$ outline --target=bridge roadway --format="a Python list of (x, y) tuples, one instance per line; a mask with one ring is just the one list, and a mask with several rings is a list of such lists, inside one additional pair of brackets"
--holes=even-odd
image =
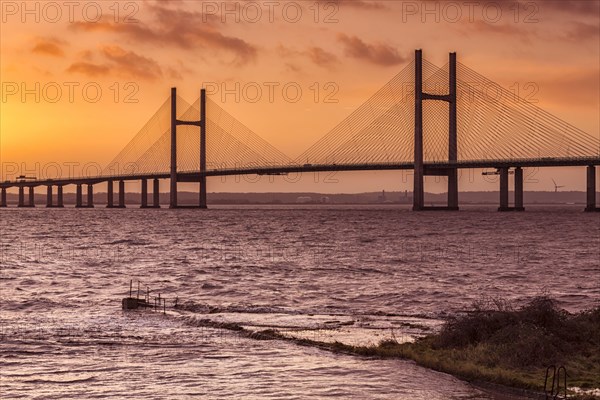
[[(139, 180), (141, 184), (141, 208), (160, 208), (159, 179), (171, 179), (171, 173), (132, 173), (127, 174), (104, 176), (34, 180), (21, 180), (0, 182), (0, 207), (7, 207), (7, 189), (14, 187), (19, 189), (18, 207), (35, 207), (35, 187), (47, 186), (47, 207), (64, 207), (63, 194), (63, 187), (67, 185), (76, 185), (76, 207), (94, 207), (93, 185), (108, 181), (107, 194), (107, 207), (125, 208), (125, 181)], [(523, 211), (523, 168), (540, 167), (554, 167), (583, 166), (587, 168), (586, 189), (586, 211), (599, 211), (600, 207), (596, 206), (596, 166), (600, 165), (600, 157), (515, 159), (505, 160), (477, 160), (450, 162), (434, 162), (424, 163), (424, 175), (435, 176), (448, 176), (457, 169), (495, 168), (500, 177), (500, 192), (499, 211)], [(208, 169), (204, 172), (196, 171), (185, 171), (177, 172), (177, 182), (201, 182), (210, 176), (253, 175), (280, 175), (296, 173), (384, 170), (407, 170), (414, 169), (414, 162), (398, 163), (312, 164), (281, 166), (247, 166), (239, 168), (221, 169)], [(514, 206), (509, 206), (509, 171), (514, 167)], [(152, 205), (148, 201), (148, 180), (153, 180)], [(446, 207), (426, 207), (418, 209), (436, 209), (457, 210), (459, 207), (450, 206)], [(115, 206), (113, 184), (118, 181), (118, 202)], [(176, 193), (171, 193), (171, 207), (182, 207), (177, 204)], [(83, 185), (87, 185), (87, 203), (83, 201)], [(201, 196), (199, 208), (206, 208), (205, 196)], [(57, 203), (54, 202), (53, 189), (57, 186)], [(28, 202), (25, 201), (25, 188), (29, 189)], [(201, 193), (206, 193), (205, 188)]]
[[(250, 166), (226, 169), (209, 169), (204, 173), (197, 171), (186, 171), (178, 172), (178, 182), (198, 182), (201, 175), (212, 176), (255, 175), (277, 175), (293, 173), (314, 172), (395, 170), (409, 170), (414, 168), (414, 164), (411, 162), (389, 163), (325, 164), (312, 164), (281, 166)], [(600, 156), (596, 157), (519, 159), (499, 160), (477, 160), (450, 162), (425, 162), (425, 169), (431, 171), (453, 168), (463, 169), (488, 168), (506, 168), (590, 166), (600, 166)], [(133, 173), (108, 176), (81, 177), (20, 181), (5, 181), (0, 183), (0, 188), (50, 186), (56, 186), (92, 184), (92, 185), (109, 181), (127, 181), (149, 179), (170, 179), (170, 173)]]

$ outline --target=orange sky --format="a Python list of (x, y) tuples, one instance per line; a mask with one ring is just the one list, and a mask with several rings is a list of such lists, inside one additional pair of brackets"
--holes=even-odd
[[(232, 95), (215, 94), (211, 97), (242, 122), (292, 158), (301, 153), (410, 62), (415, 48), (423, 48), (425, 57), (441, 66), (446, 62), (448, 51), (458, 51), (458, 60), (506, 87), (517, 85), (521, 91), (532, 81), (538, 89), (534, 95), (538, 106), (598, 138), (600, 127), (600, 18), (598, 1), (490, 1), (468, 2), (362, 1), (232, 2), (170, 1), (24, 2), (2, 0), (1, 5), (0, 70), (2, 86), (0, 152), (3, 180), (7, 164), (25, 166), (25, 172), (36, 169), (35, 165), (95, 162), (104, 166), (117, 154), (168, 96), (170, 87), (175, 85), (182, 96), (192, 102), (203, 85), (244, 85), (253, 81), (266, 88), (265, 81), (280, 85), (295, 81), (304, 91), (298, 103), (288, 102), (277, 88), (272, 102), (265, 92), (258, 102), (251, 102), (241, 94), (239, 103)], [(222, 184), (216, 179), (208, 191), (241, 190), (351, 192), (373, 190), (406, 190), (397, 173), (343, 174), (337, 184), (315, 185), (311, 176), (304, 184)], [(584, 189), (584, 172), (580, 169), (540, 171), (538, 183), (526, 185), (526, 190), (552, 190), (551, 176), (571, 190)], [(461, 184), (462, 190), (495, 190), (497, 185), (478, 180), (472, 184)], [(334, 103), (324, 101), (324, 96), (335, 88)], [(427, 190), (443, 190), (434, 183)], [(315, 87), (319, 87), (319, 100), (315, 101)], [(98, 88), (102, 95), (95, 99)]]

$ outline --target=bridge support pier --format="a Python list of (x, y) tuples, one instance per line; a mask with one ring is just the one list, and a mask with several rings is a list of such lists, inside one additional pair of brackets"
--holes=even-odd
[(18, 207), (25, 207), (24, 198), (24, 187), (20, 186), (18, 190)]
[(108, 180), (107, 183), (107, 208), (114, 208), (114, 184), (112, 180)]
[(437, 168), (434, 169), (430, 168), (423, 168), (423, 176), (440, 176), (447, 177), (448, 181), (448, 202), (447, 206), (424, 206), (424, 195), (421, 199), (421, 206), (418, 208), (413, 207), (414, 211), (424, 210), (459, 211), (458, 202), (457, 173), (456, 168), (443, 168), (445, 169)]
[(523, 193), (523, 169), (520, 167), (515, 168), (514, 183), (514, 191), (515, 189), (514, 196), (515, 201), (514, 207), (515, 211), (525, 211), (524, 205), (523, 198), (524, 200)]
[(447, 210), (459, 211), (458, 198), (458, 171), (455, 167), (449, 171), (448, 176), (448, 205)]
[(510, 211), (509, 204), (509, 167), (504, 167), (499, 169), (500, 183), (500, 205), (497, 211)]
[(35, 187), (31, 186), (29, 188), (29, 203), (28, 207), (35, 207), (35, 193), (34, 188)]
[(139, 208), (148, 208), (148, 188), (147, 179), (142, 179), (141, 182), (141, 207)]
[(207, 202), (206, 181), (206, 176), (202, 176), (204, 177), (201, 177), (200, 187), (199, 200), (199, 208), (202, 209), (207, 209)]
[(508, 204), (508, 168), (504, 167), (499, 169), (500, 177), (500, 207), (498, 207), (498, 211), (509, 211), (511, 210)]
[(120, 180), (119, 183), (119, 200), (118, 207), (121, 208), (125, 208), (125, 184), (124, 180)]
[(155, 178), (153, 181), (153, 208), (160, 208), (160, 184), (159, 179)]
[(50, 208), (53, 207), (53, 190), (52, 185), (48, 185), (47, 188), (47, 198), (46, 203), (47, 201), (46, 207)]
[(82, 192), (82, 184), (77, 184), (76, 187), (76, 208), (81, 208), (83, 207)]
[(500, 178), (500, 205), (497, 211), (524, 211), (523, 200), (523, 171), (521, 167), (516, 167), (514, 173), (514, 205), (512, 208), (509, 204), (509, 167), (503, 167), (498, 169), (498, 171)]
[(600, 211), (600, 208), (596, 206), (596, 172), (594, 164), (587, 167), (587, 192), (586, 206), (585, 211), (588, 212)]
[(88, 184), (87, 193), (87, 207), (90, 208), (94, 208), (93, 188), (93, 184)]
[(58, 185), (57, 188), (57, 203), (56, 207), (60, 208), (64, 208), (63, 193), (63, 187), (62, 185)]
[(5, 208), (3, 207), (7, 207), (7, 189), (3, 187), (3, 188), (0, 189), (1, 194), (0, 195), (0, 207)]
[(94, 208), (93, 195), (93, 184), (87, 184), (87, 201), (84, 206), (83, 199), (83, 184), (77, 184), (76, 191), (76, 208)]

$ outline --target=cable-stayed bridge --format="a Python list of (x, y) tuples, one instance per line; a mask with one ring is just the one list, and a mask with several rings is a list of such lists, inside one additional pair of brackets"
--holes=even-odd
[[(415, 59), (345, 119), (295, 159), (290, 158), (263, 139), (209, 98), (203, 89), (195, 102), (189, 104), (172, 89), (171, 95), (99, 176), (44, 180), (17, 180), (0, 183), (0, 206), (7, 207), (6, 194), (8, 188), (19, 187), (19, 207), (34, 206), (35, 187), (46, 186), (48, 207), (63, 207), (63, 185), (76, 185), (76, 206), (93, 207), (93, 185), (108, 182), (107, 207), (125, 207), (125, 181), (141, 181), (141, 207), (159, 207), (160, 180), (169, 180), (170, 207), (178, 209), (177, 182), (198, 182), (200, 186), (198, 208), (206, 208), (207, 177), (252, 174), (265, 175), (325, 171), (388, 170), (414, 169), (413, 210), (435, 209), (458, 210), (458, 168), (495, 168), (500, 178), (500, 211), (523, 210), (523, 167), (586, 166), (587, 211), (596, 211), (596, 166), (600, 165), (600, 140), (543, 110), (457, 61), (455, 52), (450, 54), (449, 62), (440, 68), (422, 58), (421, 50), (416, 50)], [(425, 207), (424, 202), (424, 176), (446, 176), (448, 184), (448, 205), (443, 207)], [(514, 175), (514, 206), (509, 206), (509, 176)], [(148, 180), (153, 182), (152, 201), (148, 201)], [(118, 201), (114, 201), (114, 183), (119, 185)], [(83, 185), (87, 185), (87, 203), (83, 201)], [(52, 191), (55, 186), (57, 190), (56, 202)], [(25, 201), (25, 188), (30, 192)]]

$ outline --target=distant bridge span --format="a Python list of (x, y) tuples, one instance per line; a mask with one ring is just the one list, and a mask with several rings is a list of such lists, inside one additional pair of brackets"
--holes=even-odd
[[(198, 182), (202, 176), (210, 177), (225, 176), (258, 175), (282, 175), (294, 173), (329, 172), (373, 171), (388, 170), (414, 170), (414, 164), (409, 162), (403, 163), (372, 163), (345, 165), (341, 164), (319, 164), (266, 167), (255, 167), (209, 170), (202, 172), (178, 172), (178, 182)], [(600, 166), (600, 157), (580, 157), (578, 158), (532, 159), (498, 160), (481, 160), (459, 161), (455, 163), (445, 162), (429, 162), (424, 164), (425, 170), (442, 170), (454, 168), (461, 169), (483, 169), (487, 168), (496, 169), (506, 168), (555, 167), (591, 166)], [(170, 173), (148, 174), (140, 174), (132, 173), (119, 175), (57, 179), (38, 180), (18, 182), (17, 181), (0, 183), (0, 188), (6, 189), (16, 187), (33, 187), (53, 185), (72, 185), (97, 184), (112, 181), (134, 181), (146, 179), (170, 179)]]

